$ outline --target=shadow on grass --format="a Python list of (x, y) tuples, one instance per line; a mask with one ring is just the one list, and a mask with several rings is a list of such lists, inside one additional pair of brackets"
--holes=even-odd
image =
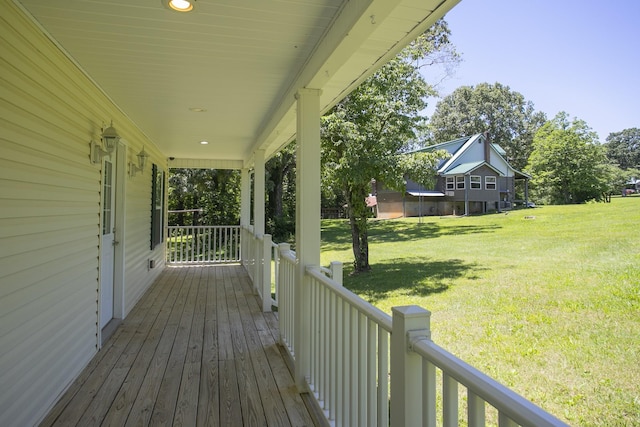
[[(430, 239), (451, 235), (467, 235), (493, 232), (502, 227), (494, 224), (490, 224), (482, 226), (474, 225), (460, 225), (446, 222), (444, 226), (439, 223), (431, 222), (416, 223), (404, 221), (384, 220), (371, 220), (369, 227), (369, 244), (388, 243)], [(322, 239), (324, 243), (323, 250), (347, 250), (351, 248), (351, 233), (348, 220), (332, 220), (322, 222)]]
[(403, 295), (407, 297), (423, 297), (443, 292), (449, 289), (453, 280), (464, 276), (470, 279), (478, 278), (476, 273), (482, 270), (476, 263), (467, 263), (459, 259), (441, 260), (436, 261), (418, 257), (411, 258), (392, 259), (372, 265), (372, 271), (355, 275), (349, 275), (353, 270), (353, 266), (345, 266), (344, 285), (349, 289), (373, 304), (386, 299), (392, 295), (397, 296)]

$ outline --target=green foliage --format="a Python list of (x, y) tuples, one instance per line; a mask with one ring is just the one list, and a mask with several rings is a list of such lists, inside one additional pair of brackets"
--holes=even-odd
[(507, 86), (498, 83), (492, 84), (482, 83), (475, 86), (461, 86), (438, 103), (430, 121), (431, 138), (433, 143), (439, 143), (465, 136), (487, 132), (491, 142), (499, 145), (506, 151), (508, 160), (515, 169), (522, 170), (526, 164), (532, 149), (533, 136), (537, 130), (546, 120), (544, 113), (535, 111), (533, 103), (524, 99), (523, 95), (512, 90)]
[[(404, 171), (404, 176), (421, 185), (425, 188), (433, 187), (437, 179), (436, 169), (439, 162), (451, 156), (446, 150), (439, 150), (430, 152), (417, 152), (409, 153), (399, 157), (400, 170)], [(402, 192), (404, 189), (404, 184), (399, 188)]]
[(230, 225), (239, 223), (240, 195), (240, 176), (239, 171), (207, 169), (170, 169), (168, 193), (169, 210), (186, 210), (201, 209), (201, 212), (182, 212), (169, 214), (169, 225)]
[(619, 194), (622, 190), (626, 188), (628, 182), (633, 178), (640, 177), (640, 170), (630, 168), (625, 170), (613, 164), (609, 164), (604, 166), (606, 173), (606, 192), (609, 194)]
[(557, 114), (553, 120), (549, 121), (539, 129), (534, 138), (533, 151), (530, 156), (527, 171), (532, 175), (531, 188), (535, 199), (554, 204), (582, 203), (591, 200), (601, 200), (604, 194), (608, 192), (609, 170), (603, 147), (598, 144), (597, 136), (587, 125), (584, 121), (576, 119), (569, 121), (567, 113), (562, 112)]
[(620, 168), (625, 169), (633, 168), (640, 169), (640, 128), (629, 128), (620, 132), (612, 133), (608, 136), (604, 145), (607, 151), (607, 157), (612, 161), (618, 164)]
[[(419, 72), (420, 59), (444, 46), (449, 46), (447, 25), (442, 21), (426, 34), (418, 39), (380, 69), (339, 103), (323, 117), (321, 131), (324, 193), (341, 193), (347, 204), (352, 233), (355, 272), (369, 270), (367, 234), (367, 220), (371, 215), (371, 210), (366, 206), (365, 199), (371, 191), (371, 180), (381, 181), (390, 188), (403, 188), (406, 160), (400, 153), (416, 138), (416, 130), (424, 127), (425, 119), (419, 114), (426, 106), (426, 97), (435, 93)], [(431, 168), (434, 162), (435, 153), (421, 156), (424, 168)]]

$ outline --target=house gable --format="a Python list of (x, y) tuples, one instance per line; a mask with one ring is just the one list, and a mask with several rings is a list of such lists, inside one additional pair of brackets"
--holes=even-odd
[(502, 176), (517, 176), (528, 177), (528, 176), (513, 169), (505, 158), (506, 152), (499, 145), (488, 142), (485, 136), (481, 134), (476, 134), (470, 137), (460, 138), (431, 146), (418, 150), (423, 152), (428, 151), (445, 150), (452, 156), (447, 159), (443, 159), (438, 166), (438, 174), (443, 175), (461, 173), (461, 165), (467, 165), (466, 168), (477, 166), (483, 163), (487, 164), (495, 170)]

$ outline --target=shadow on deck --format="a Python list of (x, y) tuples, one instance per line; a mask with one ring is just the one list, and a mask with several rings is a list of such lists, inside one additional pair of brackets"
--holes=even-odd
[(65, 425), (134, 425), (138, 426), (155, 425), (228, 425), (309, 426), (315, 423), (295, 385), (278, 342), (277, 315), (261, 312), (260, 302), (253, 293), (248, 275), (240, 265), (219, 266), (167, 268), (134, 308), (48, 415), (40, 426)]

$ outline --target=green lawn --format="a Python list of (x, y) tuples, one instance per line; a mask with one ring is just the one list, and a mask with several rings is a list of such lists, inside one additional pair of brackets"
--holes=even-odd
[(432, 335), (435, 342), (518, 392), (570, 424), (578, 426), (640, 426), (640, 197), (614, 198), (611, 203), (544, 207), (483, 216), (410, 219), (372, 221), (370, 229), (370, 260), (373, 271), (350, 277), (352, 259), (348, 223), (343, 220), (327, 220), (322, 223), (322, 261), (325, 266), (334, 259), (345, 263), (345, 286), (390, 314), (391, 306), (417, 304), (432, 311)]

